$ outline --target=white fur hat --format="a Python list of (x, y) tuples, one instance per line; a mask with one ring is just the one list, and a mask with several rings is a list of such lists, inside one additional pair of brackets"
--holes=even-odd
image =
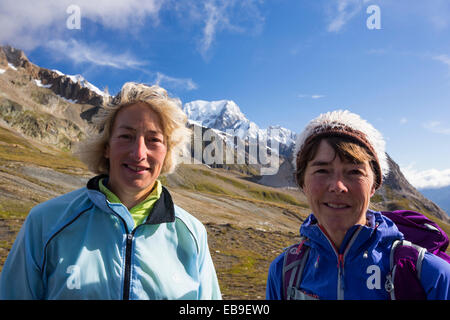
[(389, 167), (385, 150), (385, 142), (380, 132), (369, 123), (358, 115), (345, 110), (338, 110), (319, 115), (317, 118), (310, 121), (301, 134), (298, 135), (294, 152), (293, 165), (297, 173), (297, 159), (302, 150), (306, 142), (318, 136), (347, 136), (356, 139), (365, 145), (372, 152), (376, 159), (381, 173), (381, 177), (378, 177), (380, 186), (383, 178), (387, 177), (389, 171)]

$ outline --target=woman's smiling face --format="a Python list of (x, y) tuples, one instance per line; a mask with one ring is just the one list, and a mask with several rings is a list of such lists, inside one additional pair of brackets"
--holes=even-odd
[(167, 147), (160, 120), (158, 114), (153, 111), (149, 106), (143, 103), (138, 103), (123, 108), (119, 111), (113, 124), (110, 139), (105, 151), (105, 156), (109, 161), (109, 180), (108, 184), (112, 190), (120, 197), (118, 193), (124, 192), (128, 194), (141, 194), (150, 192), (161, 171), (167, 151)]
[(329, 232), (336, 230), (345, 231), (355, 224), (366, 224), (366, 212), (369, 206), (370, 200), (375, 191), (374, 182), (374, 174), (368, 161), (360, 163), (356, 163), (346, 160), (340, 158), (326, 140), (321, 140), (314, 158), (308, 162), (305, 172), (303, 190), (307, 198), (313, 212), (319, 223)]

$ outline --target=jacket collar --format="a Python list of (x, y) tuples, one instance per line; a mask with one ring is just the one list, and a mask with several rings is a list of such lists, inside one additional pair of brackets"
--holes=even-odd
[[(161, 195), (154, 205), (148, 217), (144, 224), (157, 224), (175, 222), (175, 210), (173, 201), (171, 196), (168, 190), (163, 186)], [(104, 178), (108, 179), (110, 176), (103, 174), (94, 177), (90, 179), (87, 183), (87, 189), (90, 191), (97, 191), (96, 196), (91, 198), (100, 208), (104, 209), (106, 203), (106, 196), (100, 191), (99, 186), (99, 181)], [(99, 197), (98, 193), (100, 193), (103, 201), (98, 201)]]
[[(393, 222), (389, 219), (385, 217), (379, 212), (368, 210), (366, 215), (369, 221), (369, 226), (364, 226), (356, 225), (351, 227), (347, 232), (342, 243), (339, 254), (345, 251), (357, 251), (362, 247), (366, 247), (376, 245), (376, 243), (391, 243), (396, 239), (402, 238), (403, 236)], [(300, 234), (310, 240), (309, 242), (311, 246), (324, 248), (328, 250), (334, 250), (330, 244), (326, 236), (318, 226), (317, 220), (313, 214), (311, 214), (302, 225), (300, 229)]]

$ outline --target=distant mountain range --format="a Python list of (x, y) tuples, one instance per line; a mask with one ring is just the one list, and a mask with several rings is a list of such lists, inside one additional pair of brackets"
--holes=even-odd
[(280, 126), (270, 126), (266, 129), (262, 129), (255, 123), (249, 120), (241, 111), (239, 107), (234, 101), (228, 100), (211, 101), (197, 100), (185, 104), (182, 109), (188, 117), (190, 123), (204, 127), (216, 129), (225, 132), (230, 131), (234, 133), (233, 135), (245, 140), (247, 138), (258, 139), (267, 139), (268, 136), (273, 136), (282, 147), (280, 148), (281, 154), (288, 155), (288, 151), (295, 142), (296, 137), (296, 133)]
[[(103, 104), (113, 97), (99, 89), (79, 75), (71, 76), (56, 70), (50, 70), (36, 65), (29, 61), (23, 51), (8, 46), (0, 47), (0, 125), (31, 139), (63, 149), (70, 149), (73, 143), (85, 138), (92, 116), (96, 114)], [(280, 167), (275, 175), (259, 175), (249, 164), (229, 166), (221, 165), (212, 167), (236, 172), (240, 175), (245, 175), (245, 179), (264, 185), (282, 189), (295, 188), (292, 174), (293, 170), (291, 162), (296, 133), (280, 126), (272, 126), (263, 130), (255, 123), (246, 118), (237, 104), (230, 100), (210, 101), (197, 100), (185, 104), (183, 108), (189, 119), (191, 127), (201, 127), (203, 131), (209, 128), (223, 132), (231, 131), (239, 139), (265, 137), (275, 128), (278, 132)], [(450, 221), (450, 217), (434, 203), (426, 198), (409, 183), (400, 171), (397, 164), (390, 158), (391, 172), (384, 184), (372, 199), (374, 208), (380, 210), (412, 209), (433, 215), (445, 221)], [(213, 190), (224, 181), (219, 179), (207, 187)], [(225, 140), (226, 133), (220, 136)], [(179, 181), (188, 181), (180, 178)]]
[(445, 186), (447, 187), (435, 188), (424, 188), (418, 190), (423, 194), (423, 195), (431, 200), (437, 204), (450, 216), (450, 186)]

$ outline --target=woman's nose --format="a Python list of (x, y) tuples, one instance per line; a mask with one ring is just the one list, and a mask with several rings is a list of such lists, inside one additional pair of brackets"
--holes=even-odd
[(329, 191), (332, 192), (338, 193), (347, 192), (348, 190), (348, 189), (342, 178), (342, 177), (337, 175), (332, 178), (329, 185)]
[(146, 157), (147, 152), (147, 148), (144, 137), (137, 137), (133, 146), (132, 155), (134, 160), (137, 161), (141, 161), (145, 159)]

